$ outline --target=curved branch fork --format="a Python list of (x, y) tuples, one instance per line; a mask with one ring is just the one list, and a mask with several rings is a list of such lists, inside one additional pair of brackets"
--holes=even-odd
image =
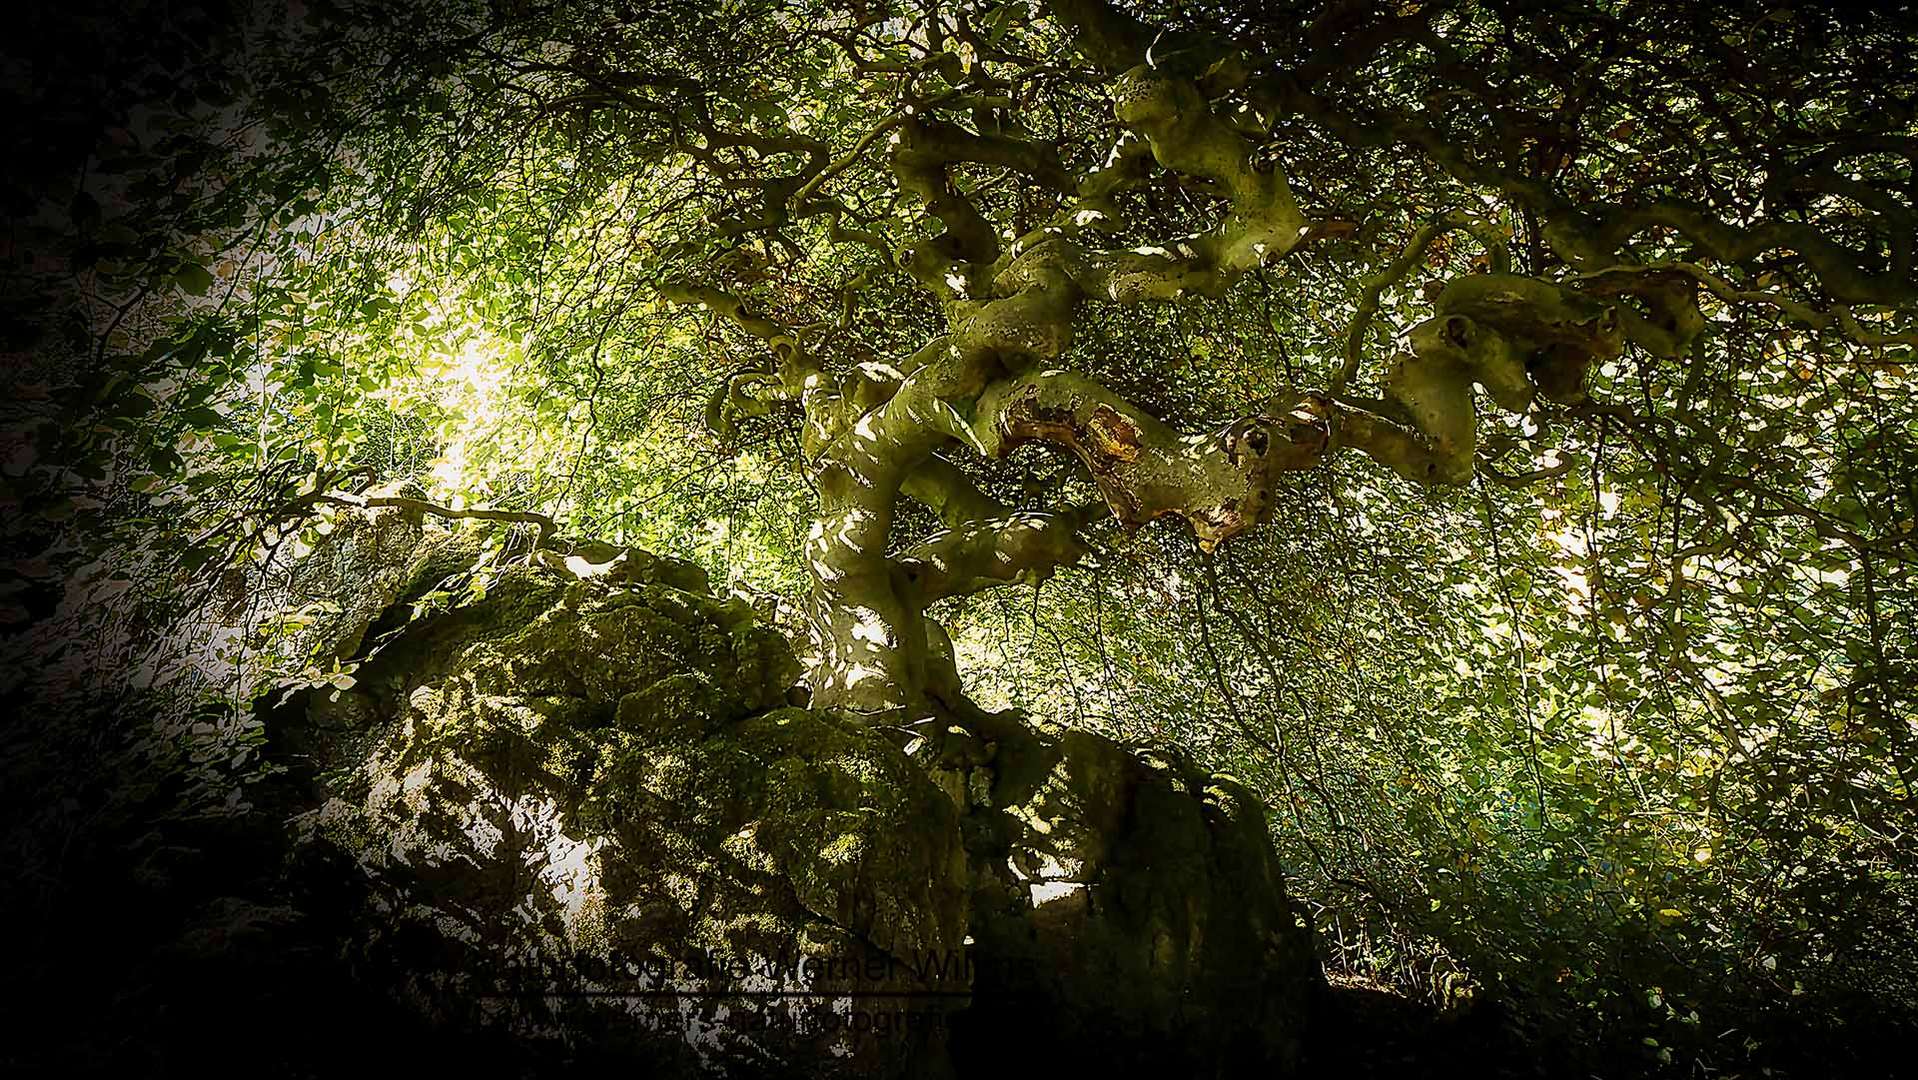
[(1043, 370), (1007, 380), (989, 389), (979, 400), (974, 426), (986, 451), (998, 457), (1022, 442), (1046, 442), (1068, 448), (1086, 464), (1116, 518), (1130, 528), (1167, 514), (1177, 514), (1190, 522), (1207, 551), (1264, 518), (1270, 504), (1275, 474), (1308, 468), (1325, 454), (1331, 443), (1330, 404), (1320, 398), (1303, 396), (1263, 415), (1247, 416), (1213, 433), (1183, 436), (1089, 378), (1069, 371)]
[(1683, 351), (1696, 334), (1695, 303), (1685, 307), (1690, 294), (1664, 286), (1648, 300), (1656, 322), (1608, 300), (1615, 294), (1644, 286), (1618, 285), (1610, 293), (1582, 292), (1541, 280), (1505, 274), (1477, 274), (1453, 280), (1438, 296), (1437, 315), (1411, 328), (1409, 353), (1401, 355), (1384, 376), (1381, 414), (1342, 399), (1337, 404), (1338, 442), (1358, 449), (1417, 483), (1464, 484), (1473, 476), (1477, 437), (1476, 383), (1501, 408), (1522, 414), (1537, 396), (1569, 405), (1584, 400), (1587, 371), (1594, 364), (1617, 356), (1627, 340), (1655, 351)]

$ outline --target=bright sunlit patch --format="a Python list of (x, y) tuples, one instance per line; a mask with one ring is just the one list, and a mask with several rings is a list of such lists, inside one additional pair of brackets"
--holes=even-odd
[(891, 647), (892, 640), (889, 628), (878, 613), (864, 608), (854, 608), (853, 613), (859, 619), (851, 628), (852, 637), (856, 640), (866, 642), (880, 648)]

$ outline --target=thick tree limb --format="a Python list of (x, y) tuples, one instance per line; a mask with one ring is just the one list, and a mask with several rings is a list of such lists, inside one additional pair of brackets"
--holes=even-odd
[(1432, 242), (1445, 233), (1461, 228), (1469, 229), (1484, 242), (1493, 254), (1493, 272), (1509, 272), (1510, 258), (1502, 237), (1497, 236), (1489, 224), (1461, 211), (1451, 210), (1439, 215), (1416, 231), (1401, 253), (1383, 268), (1362, 280), (1358, 307), (1346, 336), (1342, 365), (1330, 381), (1330, 393), (1340, 394), (1355, 376), (1361, 363), (1364, 338), (1376, 316), (1381, 295), (1385, 289), (1401, 282), (1419, 262)]
[(1121, 124), (1146, 138), (1157, 161), (1167, 168), (1218, 182), (1231, 203), (1224, 220), (1191, 241), (1202, 267), (1229, 278), (1286, 254), (1304, 238), (1308, 228), (1280, 171), (1253, 164), (1254, 144), (1214, 114), (1196, 82), (1141, 66), (1122, 74), (1113, 87), (1115, 114)]
[(1847, 305), (1835, 305), (1828, 311), (1820, 311), (1811, 305), (1774, 291), (1742, 289), (1725, 278), (1693, 262), (1675, 262), (1618, 267), (1609, 272), (1632, 274), (1683, 273), (1718, 298), (1729, 303), (1760, 303), (1776, 308), (1791, 320), (1814, 331), (1823, 331), (1834, 328), (1856, 344), (1872, 347), (1903, 346), (1918, 347), (1918, 332), (1882, 334), (1864, 330)]
[(1246, 417), (1212, 434), (1186, 438), (1091, 379), (1068, 371), (1044, 370), (995, 383), (978, 401), (972, 424), (982, 448), (995, 457), (1028, 440), (1046, 442), (1071, 450), (1086, 464), (1115, 517), (1131, 528), (1170, 513), (1187, 518), (1207, 551), (1259, 520), (1270, 506), (1270, 490), (1276, 473), (1310, 467), (1329, 448), (1330, 422), (1322, 402), (1304, 398), (1270, 415)]
[(1473, 385), (1481, 385), (1501, 407), (1518, 413), (1528, 409), (1537, 393), (1568, 404), (1583, 400), (1585, 375), (1592, 363), (1617, 355), (1623, 341), (1618, 307), (1544, 281), (1511, 275), (1485, 274), (1457, 278), (1442, 291), (1436, 303), (1438, 315), (1414, 327), (1409, 337), (1412, 351), (1396, 359), (1383, 380), (1386, 416), (1355, 407), (1340, 408), (1337, 441), (1360, 449), (1408, 478), (1421, 483), (1462, 484), (1471, 479), (1476, 455), (1477, 407)]
[(907, 269), (942, 298), (966, 295), (970, 274), (953, 264), (990, 264), (999, 254), (999, 239), (992, 225), (953, 184), (947, 170), (954, 160), (949, 154), (953, 140), (949, 133), (916, 117), (909, 117), (900, 127), (892, 158), (892, 168), (901, 189), (924, 202), (928, 214), (942, 223), (945, 232), (913, 250)]
[(922, 605), (946, 597), (969, 594), (990, 587), (1022, 581), (1036, 582), (1050, 575), (1057, 567), (1075, 562), (1086, 552), (1074, 532), (1106, 509), (1097, 505), (1063, 513), (1022, 513), (972, 522), (937, 534), (910, 548), (896, 561), (912, 594)]
[(925, 155), (947, 165), (963, 162), (991, 165), (1014, 170), (1064, 194), (1072, 194), (1077, 185), (1052, 147), (1028, 140), (998, 134), (969, 132), (953, 123), (928, 117), (916, 117), (908, 120), (906, 128), (913, 152)]
[(1730, 264), (1742, 264), (1767, 251), (1783, 248), (1798, 252), (1818, 276), (1820, 285), (1832, 298), (1844, 303), (1896, 305), (1918, 298), (1918, 280), (1895, 269), (1875, 272), (1861, 264), (1858, 254), (1832, 240), (1815, 226), (1793, 222), (1771, 221), (1743, 227), (1726, 224), (1701, 207), (1678, 200), (1663, 200), (1639, 207), (1606, 209), (1590, 215), (1597, 249), (1615, 253), (1640, 232), (1660, 226), (1676, 230), (1712, 258)]
[(1015, 510), (982, 492), (954, 463), (934, 453), (916, 466), (905, 476), (900, 491), (924, 505), (936, 515), (947, 528), (954, 529), (973, 522), (1012, 515)]

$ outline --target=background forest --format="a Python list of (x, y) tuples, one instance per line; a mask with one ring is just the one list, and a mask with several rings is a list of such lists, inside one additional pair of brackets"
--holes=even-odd
[[(1613, 259), (1685, 278), (1701, 323), (1684, 348), (1593, 354), (1582, 398), (1466, 411), (1465, 482), (1426, 484), (1371, 452), (1331, 454), (1273, 481), (1264, 523), (1206, 551), (1179, 511), (1138, 526), (1113, 520), (1080, 458), (1043, 445), (949, 458), (976, 492), (1021, 511), (1090, 504), (1075, 557), (930, 603), (971, 703), (1185, 753), (1255, 792), (1331, 978), (1479, 1019), (1601, 1075), (1835, 1075), (1918, 1022), (1918, 800), (1918, 470), (1912, 322), (1918, 25), (1903, 7), (1846, 20), (1815, 6), (1665, 2), (1204, 3), (851, 2), (291, 3), (252, 6), (64, 5), (24, 14), (12, 57), (5, 261), (4, 623), (9, 908), (60, 926), (76, 875), (110, 863), (129, 821), (244, 818), (276, 768), (260, 703), (293, 688), (353, 686), (353, 664), (300, 650), (340, 601), (288, 591), (299, 564), (368, 498), (419, 499), (487, 537), (479, 557), (421, 599), (422, 613), (469, 604), (538, 543), (610, 542), (693, 561), (813, 657), (808, 534), (823, 498), (808, 416), (767, 391), (797, 341), (836, 377), (912, 357), (957, 309), (909, 263), (968, 201), (1008, 238), (1072, 217), (1048, 167), (1086, 178), (1121, 159), (1110, 58), (1135, 31), (1169, 55), (1231, 41), (1244, 78), (1216, 62), (1192, 75), (1248, 142), (1289, 181), (1299, 247), (1162, 302), (1082, 305), (1053, 357), (1181, 432), (1214, 432), (1299, 389), (1372, 398), (1449, 281), (1492, 271), (1567, 281)], [(1169, 167), (1145, 170), (1087, 238), (1148, 255), (1248, 215), (1224, 184)], [(921, 192), (891, 150), (924, 114), (974, 140)], [(1552, 229), (1576, 212), (1613, 230), (1605, 259), (1575, 267)], [(901, 500), (894, 532), (936, 530), (937, 510)]]

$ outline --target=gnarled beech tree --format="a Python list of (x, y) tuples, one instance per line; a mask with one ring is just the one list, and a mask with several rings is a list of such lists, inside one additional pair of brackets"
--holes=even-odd
[[(717, 12), (681, 5), (503, 3), (338, 10), (266, 51), (264, 153), (244, 137), (193, 158), (228, 162), (202, 181), (158, 177), (145, 225), (172, 243), (251, 220), (289, 237), (317, 206), (339, 223), (374, 207), (389, 240), (437, 216), (497, 213), (508, 190), (537, 251), (511, 273), (533, 296), (516, 315), (535, 342), (573, 307), (605, 318), (552, 335), (596, 394), (610, 338), (644, 349), (624, 312), (664, 299), (686, 325), (708, 317), (711, 352), (733, 368), (709, 393), (706, 424), (729, 441), (744, 422), (796, 424), (818, 508), (807, 548), (816, 704), (913, 717), (965, 712), (947, 636), (927, 610), (940, 599), (1044, 576), (1084, 555), (1088, 525), (1183, 518), (1207, 551), (1269, 516), (1277, 488), (1343, 450), (1425, 486), (1548, 479), (1572, 460), (1503, 469), (1511, 437), (1480, 443), (1485, 409), (1551, 425), (1598, 418), (1651, 448), (1714, 443), (1711, 389), (1741, 358), (1722, 341), (1755, 322), (1841, 363), (1887, 364), (1912, 348), (1915, 114), (1901, 71), (1911, 34), (1896, 17), (1847, 28), (1814, 11), (1656, 1), (1623, 9), (1442, 0), (1239, 6), (1071, 0), (743, 0)], [(1161, 402), (1117, 389), (1086, 344), (1148, 321), (1124, 313), (1240, 305), (1251, 283), (1312, 311), (1267, 323), (1292, 384), (1215, 431), (1179, 431)], [(979, 486), (971, 459), (1001, 459), (1025, 443), (1052, 447), (1078, 465), (1072, 506), (1006, 502)], [(1788, 491), (1720, 470), (1719, 481), (1860, 551), (1891, 552), (1897, 506), (1850, 524)], [(321, 453), (312, 487), (227, 518), (205, 535), (251, 521), (242, 544), (343, 494), (323, 490), (355, 472)], [(213, 275), (167, 249), (142, 268), (136, 242), (99, 236), (87, 256), (206, 290)], [(1588, 373), (1626, 360), (1678, 390), (1661, 401), (1588, 400)], [(537, 293), (560, 223), (612, 190), (615, 209), (575, 226), (559, 302)], [(140, 358), (216, 355), (244, 324)], [(1136, 339), (1122, 360), (1148, 377), (1172, 346)], [(902, 500), (922, 504), (942, 526), (927, 536), (900, 527)], [(1319, 320), (1321, 293), (1343, 330)]]
[[(1917, 1012), (1918, 568), (1917, 16), (1780, 0), (237, 0), (207, 5), (53, 5), (26, 24), (13, 118), (43, 117), (0, 182), (0, 332), (13, 389), (0, 397), (0, 502), (19, 567), (0, 567), (0, 692), (45, 667), (49, 701), (70, 687), (158, 704), (124, 731), (76, 709), (14, 708), (49, 757), (47, 794), (9, 778), (29, 881), (141, 852), (138, 869), (32, 897), (106, 915), (172, 872), (176, 833), (129, 814), (283, 820), (249, 791), (306, 786), (303, 744), (254, 707), (289, 691), (377, 691), (387, 633), (461, 609), (515, 614), (500, 568), (524, 559), (620, 578), (649, 563), (619, 544), (695, 562), (799, 643), (814, 705), (863, 715), (947, 782), (1034, 770), (1001, 703), (1073, 729), (1180, 749), (1247, 782), (1339, 968), (1457, 1003), (1473, 985), (1515, 1008), (1509, 1031), (1610, 1033), (1630, 1060), (1559, 1071), (1619, 1076), (1659, 1068), (1755, 1075), (1792, 1043), (1818, 1076), (1840, 1068), (1829, 1044), (1889, 1045)], [(453, 544), (339, 559), (361, 510), (489, 523)], [(568, 750), (546, 780), (595, 792), (642, 781), (600, 757)], [(159, 763), (105, 801), (78, 786), (116, 764), (121, 735)], [(637, 745), (647, 696), (591, 736)], [(498, 709), (502, 725), (573, 726), (531, 706)], [(50, 971), (82, 971), (68, 935), (49, 936)]]
[[(708, 415), (723, 432), (737, 415), (798, 408), (821, 503), (808, 539), (816, 703), (872, 713), (948, 716), (964, 708), (948, 639), (926, 608), (942, 598), (1045, 576), (1085, 551), (1077, 531), (1104, 514), (1131, 528), (1167, 514), (1185, 519), (1207, 551), (1266, 518), (1275, 486), (1340, 449), (1353, 449), (1419, 484), (1460, 485), (1474, 477), (1481, 401), (1508, 412), (1585, 404), (1587, 370), (1628, 350), (1688, 363), (1708, 327), (1700, 297), (1729, 313), (1757, 307), (1867, 348), (1913, 342), (1913, 335), (1866, 331), (1859, 313), (1908, 315), (1913, 294), (1909, 170), (1918, 140), (1886, 129), (1831, 133), (1808, 155), (1781, 143), (1762, 166), (1772, 206), (1746, 214), (1634, 189), (1611, 198), (1555, 181), (1533, 153), (1548, 137), (1528, 127), (1515, 82), (1492, 88), (1470, 68), (1488, 14), (1445, 2), (1385, 9), (1338, 3), (1296, 26), (1314, 48), (1284, 64), (1260, 52), (1259, 35), (1163, 27), (1102, 0), (1051, 0), (1033, 17), (1019, 7), (850, 10), (837, 27), (815, 31), (874, 92), (898, 103), (896, 112), (842, 144), (811, 132), (747, 133), (694, 125), (695, 151), (759, 204), (718, 230), (777, 249), (783, 230), (823, 217), (834, 243), (869, 248), (884, 260), (849, 284), (849, 300), (875, 275), (901, 269), (939, 303), (942, 330), (907, 355), (843, 365), (814, 350), (808, 328), (781, 324), (716, 272), (683, 273), (661, 289), (668, 299), (706, 308), (765, 344), (766, 362), (717, 388)], [(1288, 181), (1282, 120), (1313, 126), (1351, 148), (1390, 146), (1528, 223), (1528, 273), (1512, 272), (1511, 229), (1481, 210), (1441, 209), (1362, 283), (1361, 303), (1327, 381), (1273, 398), (1221, 430), (1185, 434), (1073, 367), (1074, 328), (1089, 308), (1219, 298), (1256, 269), (1305, 259), (1359, 230), (1359, 222), (1304, 207)], [(1391, 48), (1408, 50), (1487, 111), (1479, 138), (1460, 138), (1427, 112), (1373, 113), (1334, 100), (1318, 84)], [(1103, 500), (1086, 506), (1011, 507), (981, 492), (954, 461), (966, 454), (997, 458), (1023, 443), (1044, 443), (1076, 456)], [(1482, 271), (1445, 281), (1394, 357), (1370, 351), (1380, 291), (1401, 283), (1437, 239), (1450, 233), (1483, 246)], [(1108, 98), (1114, 133), (1089, 168), (1068, 167), (1061, 146), (1030, 131), (1019, 106), (1044, 78), (1067, 78)], [(1160, 183), (1200, 194), (1208, 207), (1197, 230), (1172, 232), (1128, 208), (1127, 195)], [(888, 185), (915, 222), (901, 243), (837, 195), (853, 172)], [(1569, 133), (1622, 47), (1613, 41), (1559, 95), (1557, 125)], [(1030, 18), (1029, 33), (1059, 35), (1077, 66), (1061, 71), (999, 44)], [(1786, 209), (1785, 192), (1829, 192), (1849, 201), (1842, 231)], [(930, 536), (897, 537), (894, 513), (901, 497), (925, 504), (944, 526)], [(1846, 171), (1862, 157), (1905, 175), (1902, 193), (1871, 189)], [(1774, 292), (1747, 282), (1761, 272), (1793, 283)], [(1377, 376), (1378, 400), (1353, 393), (1362, 376)], [(1587, 12), (1590, 34), (1602, 35), (1607, 20)]]

